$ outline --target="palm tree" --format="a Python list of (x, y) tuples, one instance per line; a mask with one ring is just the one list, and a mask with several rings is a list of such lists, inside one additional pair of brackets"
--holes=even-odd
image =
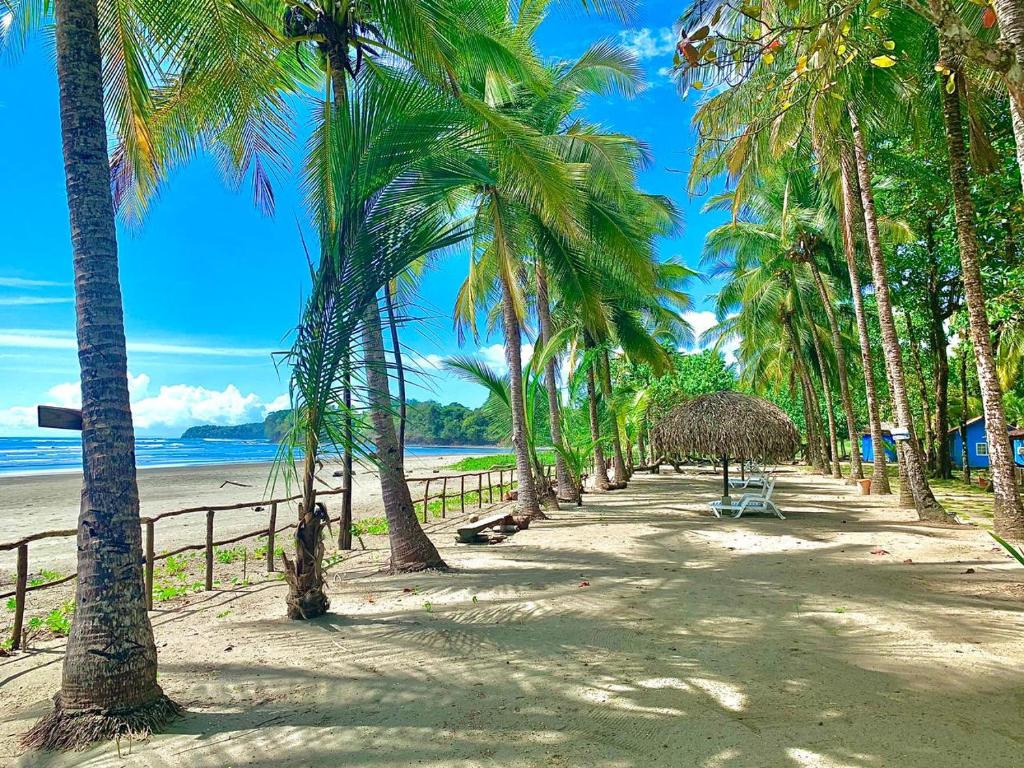
[(133, 426), (129, 399), (123, 313), (119, 281), (114, 209), (111, 192), (97, 0), (58, 0), (55, 5), (56, 53), (66, 183), (71, 224), (82, 401), (83, 490), (79, 527), (75, 612), (65, 654), (60, 692), (54, 697), (54, 707), (23, 738), (25, 745), (46, 749), (72, 749), (97, 741), (159, 728), (179, 711), (157, 684), (157, 658), (152, 629), (146, 609)]
[(848, 115), (853, 137), (854, 157), (861, 197), (861, 202), (867, 236), (868, 252), (874, 281), (876, 301), (882, 332), (883, 347), (897, 419), (900, 427), (908, 431), (909, 439), (898, 445), (898, 452), (905, 466), (907, 478), (919, 517), (926, 520), (948, 521), (952, 517), (935, 498), (928, 483), (920, 447), (916, 436), (910, 405), (899, 339), (897, 334), (874, 202), (869, 161), (865, 142), (854, 104), (848, 103)]
[[(977, 369), (984, 410), (989, 458), (995, 495), (994, 522), (996, 532), (1006, 537), (1024, 540), (1024, 511), (1014, 471), (1014, 461), (992, 341), (981, 271), (980, 251), (975, 225), (975, 207), (972, 199), (966, 147), (964, 143), (961, 98), (963, 78), (959, 75), (954, 58), (944, 49), (940, 54), (943, 109), (964, 288), (966, 296), (971, 340), (976, 354)], [(1015, 124), (1022, 116), (1015, 112)], [(953, 82), (953, 88), (945, 87), (947, 82)], [(1024, 13), (1019, 20), (1024, 24)]]

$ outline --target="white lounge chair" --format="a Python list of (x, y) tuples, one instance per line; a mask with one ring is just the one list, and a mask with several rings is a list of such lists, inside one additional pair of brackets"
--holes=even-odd
[(733, 517), (738, 519), (746, 512), (759, 512), (775, 514), (780, 519), (786, 519), (771, 498), (775, 485), (775, 478), (769, 478), (763, 490), (758, 493), (745, 493), (738, 499), (732, 499), (732, 504), (724, 505), (721, 500), (715, 501), (710, 503), (713, 514), (720, 519), (722, 511), (734, 511)]
[(746, 478), (729, 478), (729, 487), (735, 489), (758, 488), (764, 488), (769, 480), (769, 476), (764, 472), (748, 474)]

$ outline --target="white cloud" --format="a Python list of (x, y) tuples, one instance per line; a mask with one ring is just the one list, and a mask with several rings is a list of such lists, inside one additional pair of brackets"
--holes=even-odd
[(438, 371), (443, 369), (445, 360), (444, 356), (432, 353), (428, 354), (423, 354), (416, 352), (411, 352), (405, 356), (408, 367), (411, 371), (420, 371), (424, 372), (433, 371)]
[(264, 410), (267, 415), (273, 412), (290, 409), (291, 405), (290, 396), (286, 393), (285, 393), (278, 396), (264, 406)]
[(638, 29), (626, 30), (619, 32), (619, 40), (623, 47), (641, 60), (665, 56), (674, 52), (677, 37), (670, 27), (662, 27), (655, 30), (646, 27)]
[(30, 288), (39, 287), (63, 287), (70, 284), (67, 283), (43, 280), (28, 279), (10, 276), (0, 276), (0, 287)]
[[(507, 374), (508, 368), (505, 356), (505, 349), (503, 344), (498, 343), (485, 347), (478, 348), (477, 356), (485, 362), (499, 374)], [(521, 346), (521, 356), (524, 364), (530, 359), (533, 353), (533, 344), (525, 344)]]
[[(702, 343), (701, 338), (704, 333), (719, 323), (714, 312), (707, 311), (687, 311), (682, 314), (682, 318), (692, 326), (696, 342), (694, 346), (688, 350), (680, 351), (690, 351), (707, 349), (714, 345), (710, 343)], [(739, 347), (739, 339), (732, 339), (719, 347), (727, 363), (736, 363), (736, 353)]]
[[(161, 386), (155, 394), (150, 393), (150, 377), (145, 374), (133, 375), (129, 372), (129, 391), (135, 428), (144, 430), (161, 427), (179, 429), (196, 424), (226, 425), (260, 421), (271, 411), (289, 407), (288, 395), (282, 395), (267, 403), (254, 393), (244, 394), (233, 384), (226, 386), (222, 391), (184, 384)], [(43, 404), (74, 408), (81, 408), (81, 391), (79, 382), (65, 382), (52, 387), (47, 391)], [(36, 426), (36, 406), (14, 406), (0, 410), (0, 428), (29, 429)]]
[[(247, 357), (270, 357), (275, 350), (268, 348), (208, 346), (194, 344), (128, 340), (127, 347), (129, 352), (190, 356)], [(8, 347), (38, 349), (74, 350), (78, 347), (75, 338), (62, 332), (43, 330), (1, 329), (0, 334), (0, 347)]]
[(0, 297), (0, 306), (25, 306), (42, 305), (63, 304), (74, 303), (73, 297), (47, 297), (25, 296), (15, 296), (13, 297)]

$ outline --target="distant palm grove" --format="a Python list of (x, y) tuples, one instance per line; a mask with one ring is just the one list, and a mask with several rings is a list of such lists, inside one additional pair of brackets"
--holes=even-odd
[[(624, 488), (637, 468), (676, 462), (651, 429), (669, 410), (698, 394), (737, 388), (781, 405), (803, 433), (802, 459), (819, 473), (852, 481), (870, 477), (872, 493), (891, 493), (885, 434), (896, 438), (898, 490), (920, 519), (956, 523), (932, 490), (935, 478), (950, 479), (949, 432), (975, 416), (985, 416), (996, 531), (1024, 539), (1024, 517), (1009, 430), (1024, 419), (1024, 268), (1020, 170), (1024, 163), (1024, 16), (1018, 0), (987, 5), (849, 0), (755, 5), (681, 0), (675, 60), (665, 63), (681, 94), (696, 101), (690, 191), (708, 195), (705, 212), (719, 224), (685, 256), (660, 253), (659, 244), (683, 229), (674, 200), (644, 191), (639, 180), (654, 159), (643, 141), (588, 120), (585, 108), (591, 98), (632, 98), (646, 89), (636, 57), (613, 41), (597, 41), (572, 61), (541, 56), (534, 35), (548, 13), (609, 14), (629, 20), (629, 0), (177, 0), (139, 2), (2, 0), (4, 45), (15, 50), (53, 24), (75, 276), (85, 466), (76, 601), (60, 693), (25, 743), (63, 749), (161, 727), (179, 711), (158, 684), (156, 650), (143, 587), (139, 506), (114, 217), (142, 221), (173, 170), (205, 152), (271, 216), (278, 187), (293, 184), (304, 194), (307, 237), (281, 258), (309, 260), (304, 306), (277, 363), (289, 378), (290, 405), (263, 434), (281, 442), (274, 478), (303, 496), (293, 545), (285, 550), (286, 615), (305, 622), (330, 610), (324, 566), (330, 515), (341, 516), (340, 550), (351, 547), (351, 496), (318, 500), (323, 462), (336, 459), (341, 486), (350, 488), (354, 461), (370, 462), (380, 482), (393, 573), (448, 568), (416, 517), (403, 463), (406, 444), (502, 442), (515, 456), (518, 513), (536, 521), (588, 494)], [(403, 348), (403, 328), (414, 319), (422, 276), (443, 262), (462, 280), (452, 315), (460, 338), (502, 337), (506, 364), (500, 371), (469, 355), (449, 358), (439, 376), (459, 377), (487, 389), (482, 409), (409, 400), (406, 390), (414, 358)], [(717, 323), (699, 339), (687, 321), (698, 285), (710, 286)], [(539, 449), (553, 447), (556, 466), (550, 481)], [(861, 458), (862, 433), (874, 447), (871, 467)]]

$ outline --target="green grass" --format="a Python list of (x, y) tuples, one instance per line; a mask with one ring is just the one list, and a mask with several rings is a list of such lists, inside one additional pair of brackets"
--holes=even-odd
[(387, 520), (384, 516), (378, 517), (370, 517), (354, 522), (352, 526), (352, 532), (354, 536), (375, 535), (387, 535), (389, 531)]
[[(214, 554), (215, 559), (220, 563), (229, 564), (242, 560), (246, 557), (247, 549), (243, 544), (228, 548), (219, 548), (215, 549)], [(264, 557), (265, 555), (265, 546), (264, 548)]]
[[(508, 454), (498, 454), (476, 457), (467, 457), (446, 467), (461, 472), (475, 472), (491, 470), (510, 469), (515, 466), (515, 457), (510, 453)], [(543, 465), (553, 465), (555, 461), (555, 453), (551, 451), (541, 451), (538, 456)]]
[[(264, 538), (260, 544), (253, 550), (253, 557), (256, 559), (265, 559), (267, 552), (267, 540)], [(279, 561), (284, 551), (283, 547), (275, 546), (274, 553), (274, 559)]]

